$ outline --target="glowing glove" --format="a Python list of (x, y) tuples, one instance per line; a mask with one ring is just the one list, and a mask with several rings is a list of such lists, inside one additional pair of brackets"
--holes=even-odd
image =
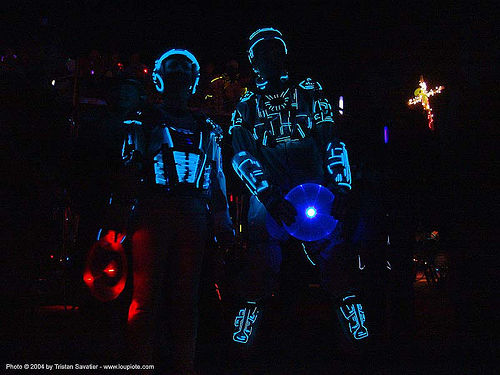
[(336, 220), (343, 221), (346, 217), (348, 209), (348, 193), (342, 189), (336, 188), (334, 189), (329, 189), (334, 193), (335, 197), (331, 210), (331, 214)]
[(271, 188), (265, 190), (258, 196), (259, 200), (263, 203), (269, 213), (278, 224), (281, 225), (284, 223), (288, 226), (292, 225), (296, 221), (297, 212), (294, 206), (288, 201), (283, 198), (276, 190), (271, 187)]

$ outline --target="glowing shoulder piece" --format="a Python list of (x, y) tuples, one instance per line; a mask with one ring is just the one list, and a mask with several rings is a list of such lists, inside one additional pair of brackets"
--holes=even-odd
[(257, 159), (246, 151), (242, 151), (233, 157), (232, 164), (234, 169), (238, 175), (246, 185), (252, 194), (257, 195), (264, 190), (269, 187), (269, 183), (266, 178), (262, 167)]
[(299, 83), (299, 87), (305, 90), (322, 90), (322, 86), (316, 81), (314, 81), (310, 78), (308, 78)]
[(143, 124), (142, 119), (143, 121), (143, 112), (141, 111), (135, 111), (131, 113), (130, 112), (127, 119), (123, 121), (123, 124), (128, 125), (141, 125)]
[(122, 122), (126, 125), (142, 125), (142, 121), (138, 120), (125, 120)]
[(241, 97), (240, 102), (244, 102), (248, 100), (253, 96), (255, 95), (252, 91), (248, 90), (247, 90), (243, 96)]

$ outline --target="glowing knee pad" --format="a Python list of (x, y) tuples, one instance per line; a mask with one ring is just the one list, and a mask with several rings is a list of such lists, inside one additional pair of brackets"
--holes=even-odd
[(240, 309), (234, 320), (234, 324), (233, 341), (237, 343), (248, 344), (252, 340), (255, 335), (255, 331), (257, 323), (257, 321), (260, 317), (261, 312), (259, 308), (255, 302), (248, 302), (244, 308)]
[(365, 313), (363, 309), (363, 305), (359, 301), (355, 294), (349, 295), (343, 298), (339, 308), (338, 306), (337, 314), (341, 325), (345, 333), (350, 339), (359, 340), (366, 339), (369, 335), (368, 329), (365, 323), (366, 319)]

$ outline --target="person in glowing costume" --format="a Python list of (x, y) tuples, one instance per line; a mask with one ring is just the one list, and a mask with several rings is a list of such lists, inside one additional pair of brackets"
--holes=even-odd
[[(214, 235), (218, 244), (230, 245), (234, 234), (228, 211), (225, 188), (225, 180), (221, 163), (222, 129), (203, 114), (188, 109), (188, 100), (195, 91), (199, 79), (200, 67), (195, 57), (188, 50), (174, 49), (166, 52), (156, 62), (152, 77), (157, 90), (163, 96), (163, 103), (135, 111), (123, 122), (128, 130), (123, 146), (122, 155), (124, 166), (121, 171), (116, 193), (111, 200), (106, 222), (101, 233), (102, 238), (122, 237), (125, 233), (132, 239), (133, 293), (128, 320), (129, 343), (132, 359), (145, 364), (154, 363), (161, 374), (193, 374), (197, 324), (198, 287), (207, 238)], [(128, 225), (129, 211), (134, 212)]]
[[(295, 82), (289, 77), (285, 67), (287, 47), (280, 31), (273, 28), (262, 28), (250, 35), (248, 53), (251, 65), (257, 76), (255, 92), (248, 91), (238, 104), (233, 114), (230, 131), (234, 153), (232, 161), (233, 168), (252, 194), (248, 216), (250, 244), (239, 288), (239, 297), (242, 302), (234, 321), (233, 341), (242, 344), (248, 344), (255, 334), (265, 301), (269, 297), (280, 270), (283, 250), (290, 254), (290, 249), (284, 249), (290, 237), (283, 225), (290, 226), (295, 222), (297, 213), (295, 207), (283, 197), (294, 187), (307, 183), (316, 183), (326, 187), (336, 196), (331, 210), (334, 217), (342, 220), (346, 195), (351, 189), (351, 176), (346, 145), (335, 137), (335, 128), (331, 107), (319, 83), (309, 78)], [(314, 265), (319, 265), (323, 288), (335, 299), (338, 318), (348, 338), (352, 342), (366, 338), (368, 334), (363, 307), (353, 281), (346, 271), (348, 258), (342, 238), (340, 225), (323, 240), (301, 243), (308, 260)], [(316, 209), (310, 206), (305, 214), (310, 220), (316, 216)]]

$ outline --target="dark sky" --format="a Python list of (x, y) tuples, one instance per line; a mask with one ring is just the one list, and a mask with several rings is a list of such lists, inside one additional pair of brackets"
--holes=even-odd
[(222, 61), (234, 57), (246, 64), (246, 37), (257, 28), (271, 25), (281, 29), (289, 46), (291, 71), (325, 81), (326, 86), (340, 91), (351, 90), (367, 91), (367, 87), (376, 92), (381, 83), (387, 95), (392, 91), (411, 92), (418, 82), (418, 78), (422, 73), (432, 82), (444, 84), (455, 72), (474, 12), (473, 5), (450, 5), (445, 2), (389, 2), (383, 6), (376, 2), (292, 1), (217, 2), (213, 1), (106, 1), (89, 0), (73, 1), (42, 1), (12, 2), (4, 14), (6, 19), (2, 24), (3, 45), (13, 44), (28, 37), (40, 38), (40, 20), (46, 16), (49, 26), (45, 28), (46, 39), (55, 40), (70, 54), (83, 54), (93, 48), (104, 50), (117, 50), (127, 53), (138, 51), (142, 53), (146, 63), (151, 64), (155, 57), (168, 48), (179, 46), (191, 49), (203, 63), (209, 60)]
[(282, 30), (289, 44), (292, 59), (305, 64), (313, 71), (323, 71), (332, 65), (339, 68), (339, 73), (356, 69), (365, 71), (377, 69), (387, 71), (395, 67), (421, 71), (438, 71), (440, 66), (446, 66), (457, 55), (464, 29), (470, 20), (469, 8), (434, 4), (427, 7), (420, 2), (395, 2), (387, 6), (373, 5), (364, 5), (354, 2), (314, 1), (293, 2), (269, 1), (242, 2), (144, 1), (139, 2), (82, 0), (84, 1), (44, 1), (16, 2), (7, 10), (5, 23), (7, 44), (28, 34), (38, 34), (41, 17), (47, 17), (50, 28), (67, 50), (77, 53), (93, 48), (130, 51), (139, 50), (151, 58), (170, 46), (179, 45), (192, 49), (202, 60), (235, 57), (245, 58), (246, 37), (258, 27), (272, 25)]
[[(72, 56), (87, 54), (90, 49), (96, 48), (102, 51), (117, 50), (125, 54), (140, 52), (145, 63), (151, 66), (155, 58), (168, 48), (181, 47), (191, 49), (203, 64), (210, 60), (220, 63), (236, 57), (247, 70), (246, 39), (250, 33), (263, 26), (274, 26), (282, 31), (289, 48), (290, 72), (298, 77), (310, 76), (320, 81), (331, 96), (345, 95), (347, 107), (364, 114), (376, 112), (377, 121), (393, 121), (399, 114), (408, 112), (406, 101), (416, 88), (421, 74), (425, 76), (430, 86), (443, 85), (447, 88), (440, 101), (453, 101), (453, 94), (460, 95), (474, 88), (480, 72), (490, 65), (491, 61), (485, 61), (484, 50), (492, 48), (489, 41), (494, 39), (493, 28), (488, 25), (492, 14), (481, 10), (475, 2), (383, 2), (327, 1), (255, 1), (251, 2), (181, 1), (102, 1), (92, 0), (70, 1), (37, 1), (11, 2), (3, 14), (5, 18), (0, 30), (4, 46), (15, 46), (24, 40), (31, 39), (54, 42)], [(45, 16), (49, 26), (42, 27), (40, 22)], [(447, 112), (442, 118), (456, 116)]]

